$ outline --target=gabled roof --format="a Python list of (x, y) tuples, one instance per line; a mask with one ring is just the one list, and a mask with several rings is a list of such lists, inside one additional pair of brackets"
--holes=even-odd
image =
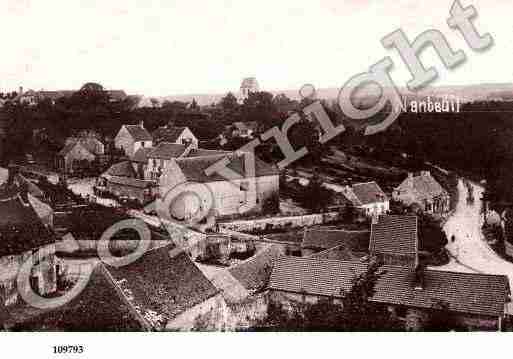
[[(219, 173), (213, 173), (209, 176), (205, 172), (209, 167), (216, 164), (225, 158), (229, 160), (227, 167), (239, 174), (241, 179), (246, 177), (248, 175), (244, 170), (245, 162), (246, 160), (244, 156), (239, 156), (233, 153), (229, 153), (231, 154), (188, 158), (182, 158), (176, 159), (176, 163), (179, 167), (187, 180), (201, 183), (205, 183), (217, 181), (230, 181)], [(255, 157), (255, 177), (279, 175), (279, 170), (274, 166), (266, 163)]]
[(148, 154), (155, 148), (151, 147), (143, 147), (138, 149), (131, 159), (133, 162), (142, 163), (147, 163), (148, 159)]
[(266, 248), (257, 253), (252, 257), (245, 261), (229, 269), (229, 271), (247, 290), (258, 290), (264, 288), (267, 284), (273, 267), (276, 260), (284, 254), (281, 245), (271, 244)]
[(369, 248), (371, 253), (402, 255), (416, 255), (418, 250), (418, 240), (417, 217), (413, 215), (388, 215), (378, 217), (378, 222), (371, 225), (371, 236)]
[(434, 177), (428, 173), (424, 172), (417, 176), (410, 176), (403, 181), (395, 190), (410, 192), (419, 200), (430, 199), (437, 196), (448, 195), (447, 191), (436, 181)]
[(58, 155), (65, 157), (68, 154), (77, 146), (81, 146), (83, 149), (87, 151), (93, 155), (81, 142), (77, 141), (70, 141), (59, 151)]
[(159, 326), (180, 314), (214, 296), (219, 292), (184, 252), (176, 252), (172, 245), (151, 250), (134, 262), (125, 266), (119, 267), (105, 266), (121, 290), (125, 293), (134, 308), (154, 326)]
[(44, 225), (36, 210), (32, 205), (27, 194), (22, 193), (21, 189), (17, 186), (9, 185), (0, 186), (0, 256), (20, 254), (24, 252), (44, 246), (55, 242), (55, 238)]
[[(441, 304), (447, 305), (447, 309), (451, 311), (479, 315), (500, 316), (504, 315), (505, 306), (510, 292), (509, 283), (506, 276), (471, 273), (461, 273), (433, 270), (425, 270), (423, 274), (423, 289), (415, 289), (416, 279), (415, 271), (407, 267), (387, 265), (381, 268), (382, 275), (378, 279), (375, 288), (375, 293), (371, 300), (376, 302), (428, 309), (435, 308)], [(314, 258), (288, 257), (282, 257), (275, 264), (270, 280), (268, 289), (332, 297), (343, 297), (343, 293), (351, 290), (354, 278), (367, 270), (369, 264), (356, 261), (344, 261)]]
[(144, 128), (139, 125), (125, 125), (125, 127), (132, 137), (134, 141), (152, 141), (152, 137), (150, 133)]
[(165, 142), (176, 143), (176, 142), (180, 136), (187, 128), (188, 127), (166, 126), (164, 127), (160, 127), (155, 130), (152, 134), (154, 139), (155, 139), (155, 142)]
[(106, 175), (124, 177), (133, 178), (137, 177), (136, 173), (132, 165), (129, 161), (125, 161), (114, 164), (103, 174)]
[(148, 153), (146, 157), (150, 158), (167, 159), (178, 158), (185, 153), (187, 149), (186, 145), (179, 144), (166, 142), (161, 142)]
[(355, 231), (337, 230), (315, 229), (305, 229), (302, 245), (303, 248), (322, 250), (328, 249), (339, 246), (344, 245), (348, 247), (363, 250), (368, 248), (370, 233), (369, 231)]
[(382, 202), (388, 199), (386, 195), (379, 186), (376, 182), (372, 181), (373, 182), (355, 184), (351, 186), (353, 192), (359, 203), (355, 205), (365, 205), (374, 203), (378, 202)]

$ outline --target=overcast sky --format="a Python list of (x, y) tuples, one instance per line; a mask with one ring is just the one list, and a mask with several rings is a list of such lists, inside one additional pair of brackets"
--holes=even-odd
[[(411, 40), (429, 28), (436, 28), (446, 34), (454, 48), (464, 50), (468, 58), (466, 63), (454, 71), (442, 71), (438, 85), (490, 82), (512, 82), (513, 38), (513, 0), (461, 0), (463, 6), (473, 4), (480, 13), (475, 25), (481, 33), (489, 32), (495, 38), (495, 46), (486, 52), (478, 54), (471, 51), (458, 33), (448, 28), (446, 22), (452, 1), (442, 0), (419, 1), (415, 0), (250, 0), (168, 0), (162, 1), (140, 0), (40, 0), (0, 0), (2, 14), (0, 18), (2, 33), (0, 64), (0, 88), (12, 90), (22, 86), (35, 89), (74, 89), (89, 81), (99, 82), (109, 89), (120, 89), (149, 96), (196, 93), (220, 93), (237, 90), (243, 77), (255, 75), (263, 89), (295, 89), (308, 82), (318, 87), (339, 87), (351, 76), (363, 71), (386, 55), (391, 56), (396, 65), (392, 75), (398, 86), (403, 86), (408, 78), (405, 67), (396, 53), (381, 46), (380, 38), (401, 27)], [(441, 68), (441, 62), (432, 60), (432, 50), (428, 50), (423, 59)]]

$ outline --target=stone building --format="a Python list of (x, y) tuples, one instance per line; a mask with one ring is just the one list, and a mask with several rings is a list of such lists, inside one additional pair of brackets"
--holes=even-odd
[(389, 211), (389, 198), (383, 191), (376, 182), (372, 181), (373, 182), (359, 183), (344, 187), (343, 192), (347, 199), (352, 202), (353, 206), (361, 213), (367, 217), (374, 217), (385, 214)]
[[(279, 193), (279, 170), (255, 157), (255, 164), (254, 177), (245, 178), (245, 156), (232, 153), (228, 154), (173, 159), (160, 178), (160, 190), (163, 198), (170, 190), (182, 184), (191, 183), (191, 194), (177, 199), (174, 204), (175, 215), (179, 218), (191, 218), (195, 213), (209, 211), (218, 217), (251, 212), (257, 213), (261, 212), (266, 202), (275, 199)], [(218, 173), (207, 174), (207, 169), (226, 160), (228, 169), (237, 176), (233, 180)], [(184, 194), (187, 188), (183, 188)]]
[[(375, 287), (375, 292), (369, 301), (387, 306), (391, 315), (404, 324), (405, 330), (421, 330), (428, 327), (435, 311), (442, 310), (445, 316), (451, 316), (451, 329), (501, 330), (504, 318), (506, 306), (510, 301), (510, 290), (507, 276), (472, 273), (460, 273), (430, 269), (418, 270), (403, 266), (384, 265)], [(268, 287), (270, 299), (288, 308), (295, 303), (315, 303), (321, 298), (327, 298), (340, 305), (345, 293), (351, 290), (353, 279), (367, 270), (368, 263), (357, 261), (344, 261), (319, 258), (281, 257), (275, 264)]]
[(246, 77), (248, 78), (244, 78), (241, 84), (240, 89), (239, 101), (243, 102), (244, 100), (248, 98), (250, 93), (252, 92), (256, 92), (260, 91), (259, 85), (257, 79), (254, 77)]
[(450, 195), (434, 178), (429, 171), (423, 171), (416, 177), (413, 173), (409, 173), (407, 178), (393, 191), (392, 196), (394, 200), (402, 203), (407, 206), (410, 206), (414, 204), (420, 207), (424, 212), (434, 214), (442, 214), (447, 213), (450, 209)]
[(143, 122), (138, 125), (123, 125), (114, 140), (115, 147), (124, 151), (124, 152), (130, 159), (140, 148), (153, 147), (153, 139), (151, 135), (145, 128)]

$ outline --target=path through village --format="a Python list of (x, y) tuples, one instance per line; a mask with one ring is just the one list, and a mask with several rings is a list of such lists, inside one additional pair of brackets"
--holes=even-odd
[[(510, 287), (513, 288), (513, 264), (503, 259), (496, 253), (492, 250), (485, 240), (481, 227), (483, 223), (483, 217), (481, 213), (481, 198), (484, 190), (482, 186), (472, 183), (475, 201), (474, 204), (467, 204), (467, 189), (461, 179), (458, 184), (459, 198), (456, 210), (444, 225), (444, 230), (449, 240), (447, 247), (452, 257), (450, 263), (444, 266), (436, 267), (436, 269), (443, 270), (465, 272), (471, 272), (491, 274), (500, 274), (508, 276), (510, 283)], [(455, 241), (451, 242), (451, 235), (455, 235)]]

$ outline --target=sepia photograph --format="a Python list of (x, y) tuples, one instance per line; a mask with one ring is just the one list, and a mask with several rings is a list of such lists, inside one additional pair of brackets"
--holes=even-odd
[[(410, 338), (452, 338), (456, 333), (513, 332), (513, 116), (513, 27), (510, 20), (513, 2), (505, 0), (318, 0), (242, 1), (226, 0), (70, 1), (0, 0), (3, 34), (0, 79), (0, 344), (19, 346), (43, 334), (44, 357), (103, 357), (92, 353), (93, 344), (57, 333), (113, 338), (129, 347), (143, 344), (142, 333), (163, 348), (175, 345), (180, 331), (195, 335), (187, 346), (239, 338), (258, 349), (279, 338), (321, 346), (316, 340), (335, 342), (357, 332), (367, 346), (380, 333), (412, 333)], [(229, 355), (253, 355), (245, 345)]]

